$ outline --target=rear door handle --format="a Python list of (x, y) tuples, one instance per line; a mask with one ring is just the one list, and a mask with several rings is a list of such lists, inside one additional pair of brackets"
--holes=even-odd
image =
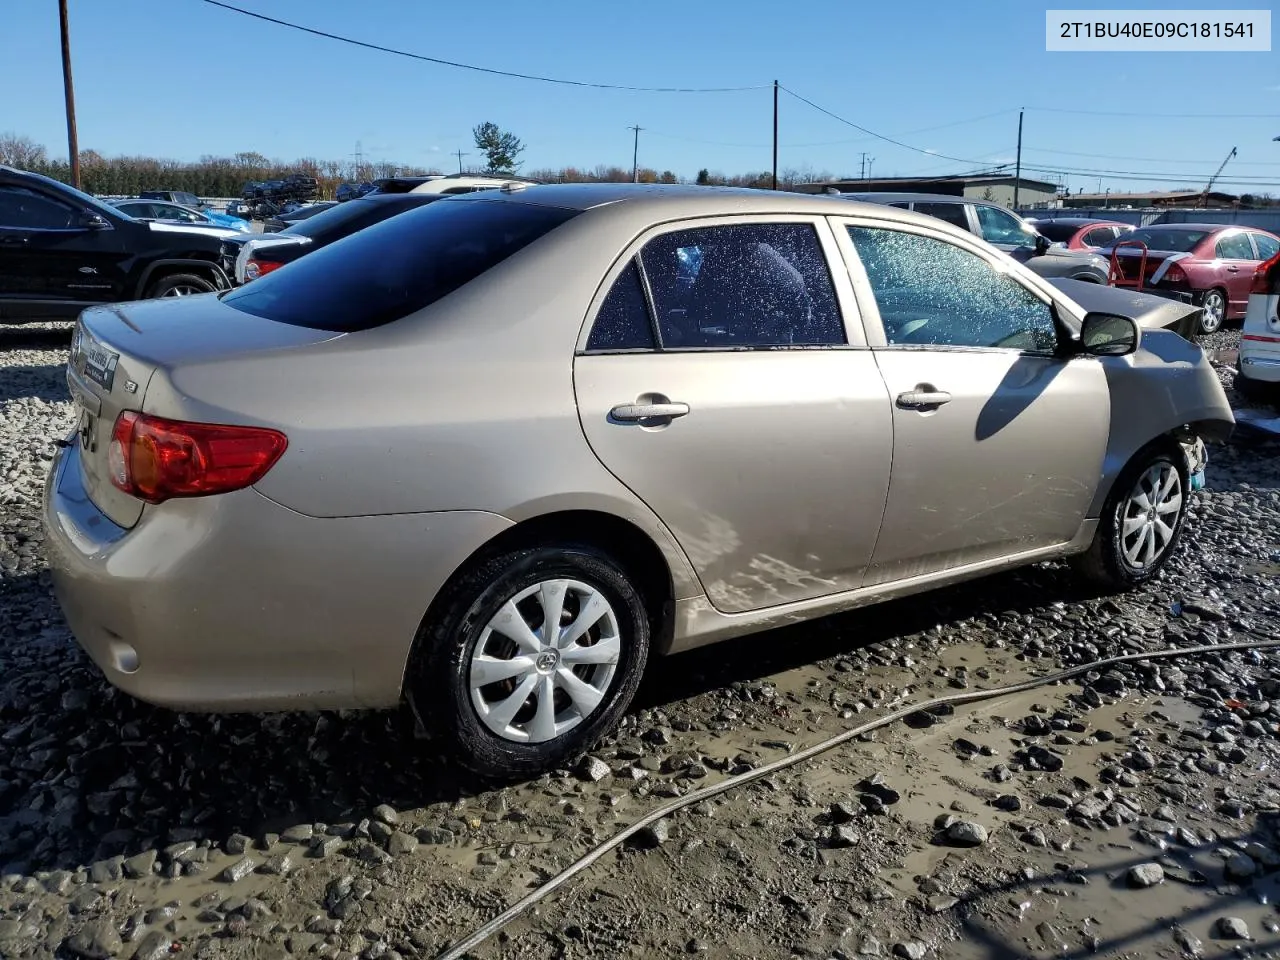
[(952, 396), (949, 392), (941, 391), (933, 391), (917, 390), (899, 394), (896, 399), (897, 406), (906, 409), (919, 409), (938, 406), (950, 402)]
[(0, 243), (11, 245), (15, 245), (26, 244), (29, 240), (29, 238), (24, 236), (4, 236), (0, 238)]
[(689, 404), (681, 402), (654, 402), (650, 403), (634, 403), (617, 405), (611, 409), (610, 414), (613, 419), (626, 422), (634, 422), (649, 419), (670, 419), (687, 415), (690, 411)]
[(1225, 269), (1229, 272), (1239, 272), (1239, 267), (1234, 265), (1228, 265)]

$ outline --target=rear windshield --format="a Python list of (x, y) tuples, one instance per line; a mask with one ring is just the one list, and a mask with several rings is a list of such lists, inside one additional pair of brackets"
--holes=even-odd
[(1067, 242), (1080, 229), (1079, 225), (1064, 224), (1051, 221), (1041, 221), (1033, 224), (1034, 228), (1041, 234), (1050, 240), (1056, 242)]
[(316, 244), (328, 243), (404, 211), (410, 207), (392, 203), (383, 203), (357, 199), (320, 211), (299, 221), (294, 221), (287, 227), (278, 232), (282, 235), (310, 237)]
[[(1190, 252), (1208, 235), (1208, 231), (1192, 229), (1161, 229), (1139, 228), (1121, 236), (1117, 240), (1132, 241), (1139, 241), (1145, 244), (1150, 251)], [(1140, 249), (1133, 246), (1129, 252), (1136, 252)]]
[(576, 215), (579, 211), (510, 202), (468, 199), (438, 201), (391, 218), (335, 242), (223, 296), (222, 302), (247, 313), (279, 322), (321, 330), (348, 332), (370, 329), (395, 321), (448, 295)]

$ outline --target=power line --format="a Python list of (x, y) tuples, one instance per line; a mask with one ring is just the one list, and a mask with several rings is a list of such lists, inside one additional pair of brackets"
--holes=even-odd
[[(746, 143), (709, 140), (665, 133), (646, 129), (651, 135), (684, 142), (715, 146), (748, 149), (767, 149), (772, 145), (766, 142)], [(994, 112), (941, 124), (902, 132), (899, 136), (906, 136), (980, 121), (1016, 112), (1013, 108)], [(873, 138), (865, 137), (846, 138), (828, 141), (778, 144), (781, 148), (794, 149), (857, 144)]]
[(781, 89), (787, 92), (788, 94), (831, 118), (860, 131), (872, 137), (915, 152), (952, 161), (966, 163), (975, 163), (979, 161), (956, 157), (917, 147), (878, 133), (844, 118), (804, 97), (782, 85)]
[(202, 0), (202, 2), (247, 16), (322, 37), (378, 51), (427, 62), (494, 75), (577, 87), (639, 92), (682, 93), (722, 93), (769, 89), (771, 85), (704, 88), (658, 87), (631, 86), (581, 81), (527, 74), (447, 60), (375, 44), (320, 30), (245, 9), (217, 0)]
[(1082, 115), (1161, 119), (1276, 119), (1280, 114), (1274, 113), (1264, 114), (1242, 113), (1233, 114), (1223, 113), (1181, 113), (1121, 112), (1085, 110), (1068, 108), (1029, 107), (1025, 109), (1040, 112), (1078, 114)]
[[(1202, 159), (1178, 159), (1166, 157), (1159, 158), (1118, 155), (1106, 155), (1050, 148), (1023, 148), (1028, 152), (1034, 152), (1083, 157), (1094, 159), (1125, 160), (1144, 162), (1167, 163), (1211, 164), (1218, 160)], [(1244, 165), (1257, 166), (1280, 166), (1280, 161), (1246, 161)]]

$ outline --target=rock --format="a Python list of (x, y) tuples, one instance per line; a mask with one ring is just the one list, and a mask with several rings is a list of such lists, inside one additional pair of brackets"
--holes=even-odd
[(36, 924), (15, 919), (0, 919), (0, 943), (4, 943), (36, 938), (39, 934), (40, 930)]
[(123, 942), (116, 928), (109, 920), (101, 919), (90, 923), (69, 938), (66, 943), (67, 948), (76, 955), (94, 960), (107, 960), (118, 955), (123, 949)]
[(1258, 873), (1258, 864), (1245, 853), (1236, 853), (1227, 859), (1224, 865), (1224, 874), (1228, 880), (1237, 881), (1249, 880)]
[(988, 833), (984, 826), (972, 821), (958, 820), (946, 828), (946, 836), (952, 843), (962, 846), (977, 846), (986, 842), (988, 838)]
[(299, 824), (286, 829), (281, 835), (281, 840), (288, 843), (303, 844), (310, 842), (314, 834), (314, 829), (312, 824)]
[(1185, 956), (1192, 958), (1200, 958), (1203, 954), (1203, 942), (1181, 926), (1175, 926), (1172, 931), (1175, 943), (1179, 946)]
[(250, 847), (252, 843), (252, 839), (244, 834), (236, 833), (228, 837), (223, 846), (224, 851), (233, 856), (239, 856), (244, 854)]
[(108, 883), (122, 878), (123, 857), (114, 857), (93, 863), (90, 868), (90, 880), (95, 883)]
[(1082, 819), (1093, 820), (1100, 818), (1108, 806), (1107, 802), (1101, 799), (1091, 797), (1076, 803), (1071, 812)]
[(1029, 845), (1037, 847), (1045, 847), (1049, 844), (1046, 835), (1041, 827), (1034, 827), (1023, 834), (1021, 840)]
[(257, 866), (256, 861), (249, 857), (245, 857), (235, 863), (228, 866), (219, 874), (219, 879), (228, 883), (236, 883), (253, 873)]
[(1022, 802), (1018, 796), (1011, 794), (1001, 794), (991, 801), (991, 805), (998, 809), (1010, 812), (1014, 812), (1022, 809)]
[(165, 932), (158, 930), (152, 930), (144, 935), (132, 955), (132, 960), (161, 960), (169, 956), (172, 944), (172, 938)]
[(910, 941), (896, 943), (893, 948), (893, 955), (897, 957), (906, 958), (909, 960), (922, 960), (926, 955), (927, 949), (925, 945), (917, 941)]
[(661, 819), (643, 828), (634, 835), (633, 839), (636, 845), (650, 849), (658, 847), (670, 839), (670, 827), (667, 819)]
[(867, 935), (862, 938), (859, 944), (858, 953), (861, 956), (882, 956), (882, 947), (880, 941), (873, 936)]
[(313, 837), (308, 851), (310, 856), (314, 858), (325, 858), (335, 854), (344, 842), (340, 836), (318, 836)]
[(395, 809), (387, 804), (379, 804), (373, 811), (373, 816), (377, 821), (390, 826), (396, 826), (399, 822), (399, 815)]
[(151, 875), (157, 858), (156, 850), (149, 850), (126, 859), (123, 863), (123, 871), (126, 876), (133, 879), (143, 878)]
[(1130, 886), (1136, 888), (1146, 888), (1160, 884), (1164, 879), (1164, 871), (1160, 864), (1149, 862), (1132, 866), (1127, 873), (1127, 881)]
[(577, 774), (580, 779), (590, 782), (599, 782), (611, 774), (611, 769), (605, 761), (593, 756), (585, 756), (578, 767)]
[(832, 826), (827, 839), (829, 847), (836, 848), (847, 848), (855, 846), (860, 842), (861, 836), (854, 828), (846, 824)]
[(1223, 939), (1240, 940), (1250, 940), (1251, 938), (1246, 924), (1242, 919), (1234, 917), (1222, 917), (1217, 920), (1214, 930), (1217, 936)]
[(294, 867), (294, 863), (290, 854), (286, 852), (269, 856), (259, 869), (260, 873), (276, 876), (284, 876), (291, 872)]
[(418, 847), (419, 841), (414, 837), (402, 831), (394, 831), (387, 842), (387, 851), (390, 855), (398, 857), (414, 853)]

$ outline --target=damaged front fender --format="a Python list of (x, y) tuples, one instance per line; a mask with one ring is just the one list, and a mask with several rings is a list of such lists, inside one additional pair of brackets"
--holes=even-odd
[(1188, 470), (1192, 475), (1203, 468), (1203, 441), (1225, 441), (1234, 430), (1235, 419), (1219, 378), (1202, 349), (1169, 330), (1143, 329), (1139, 349), (1129, 356), (1102, 358), (1111, 404), (1109, 437), (1102, 475), (1088, 514), (1091, 519), (1099, 516), (1118, 474), (1139, 451), (1162, 436), (1179, 442), (1188, 456)]

